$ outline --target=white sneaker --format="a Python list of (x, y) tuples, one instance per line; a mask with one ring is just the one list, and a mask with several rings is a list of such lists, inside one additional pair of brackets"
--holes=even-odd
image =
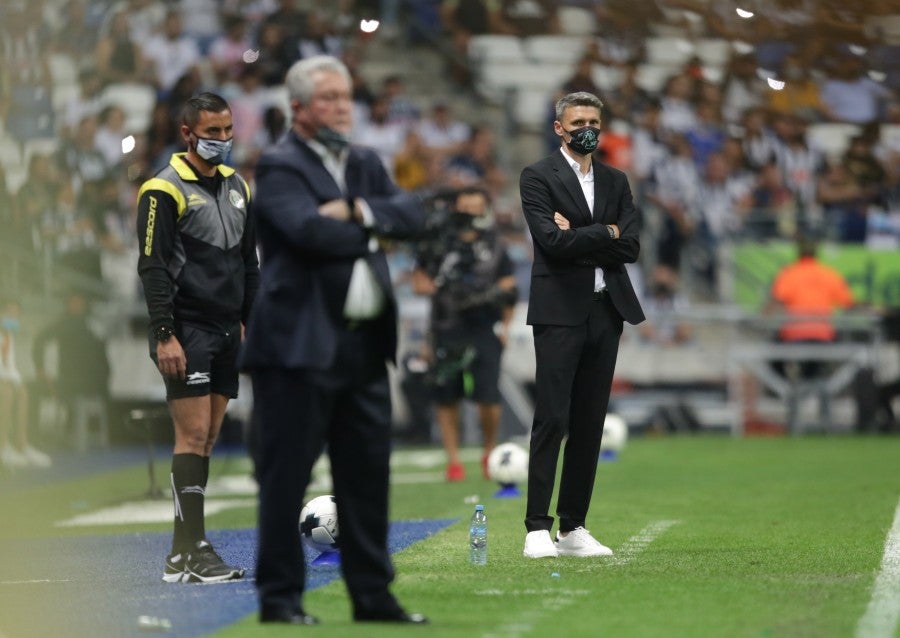
[(0, 449), (0, 461), (5, 466), (12, 469), (28, 467), (29, 463), (28, 459), (12, 445), (8, 445)]
[(530, 558), (535, 558), (554, 557), (558, 556), (557, 548), (552, 539), (549, 531), (544, 530), (530, 532), (526, 535), (523, 556)]
[(45, 453), (38, 450), (28, 444), (22, 452), (22, 455), (31, 466), (44, 468), (52, 466), (52, 459)]
[(583, 527), (579, 527), (570, 532), (564, 537), (557, 533), (556, 547), (559, 555), (564, 556), (593, 557), (594, 556), (613, 556), (613, 551), (598, 541)]

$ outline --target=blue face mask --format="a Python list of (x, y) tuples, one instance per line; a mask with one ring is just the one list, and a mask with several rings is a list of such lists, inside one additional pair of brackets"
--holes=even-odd
[(230, 152), (233, 144), (233, 139), (225, 140), (218, 140), (207, 138), (202, 138), (195, 135), (197, 140), (196, 151), (199, 156), (210, 164), (219, 165), (223, 163)]
[(20, 323), (18, 318), (10, 316), (4, 316), (0, 321), (0, 325), (6, 332), (14, 333), (18, 331), (20, 327)]

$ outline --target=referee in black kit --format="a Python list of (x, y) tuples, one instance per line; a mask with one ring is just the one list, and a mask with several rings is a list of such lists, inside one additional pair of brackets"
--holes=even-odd
[(163, 579), (167, 582), (216, 582), (242, 578), (245, 569), (226, 565), (205, 537), (204, 495), (209, 473), (209, 458), (222, 424), (229, 399), (238, 396), (237, 358), (243, 329), (259, 284), (259, 266), (256, 251), (255, 226), (250, 208), (250, 191), (244, 179), (223, 163), (231, 150), (233, 130), (232, 113), (226, 101), (213, 93), (203, 93), (186, 101), (182, 112), (180, 132), (188, 151), (173, 154), (168, 165), (141, 186), (138, 197), (137, 231), (140, 254), (138, 266), (150, 316), (150, 354), (165, 379), (166, 395), (174, 426), (175, 440), (170, 479), (174, 503), (174, 531), (171, 552), (166, 558)]

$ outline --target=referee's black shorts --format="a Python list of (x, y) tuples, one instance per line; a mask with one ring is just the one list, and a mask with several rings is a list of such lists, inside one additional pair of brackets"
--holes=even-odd
[[(213, 393), (232, 398), (237, 398), (239, 385), (239, 375), (237, 364), (240, 345), (240, 323), (226, 331), (215, 332), (199, 328), (190, 324), (180, 323), (175, 326), (175, 335), (184, 349), (186, 360), (186, 371), (185, 378), (163, 376), (166, 387), (166, 400), (205, 396)], [(150, 335), (151, 357), (158, 366), (155, 339)]]

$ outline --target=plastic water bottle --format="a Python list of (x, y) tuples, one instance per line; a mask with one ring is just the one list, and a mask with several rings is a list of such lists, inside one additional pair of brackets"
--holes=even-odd
[(477, 504), (471, 520), (470, 529), (470, 563), (474, 565), (486, 565), (487, 561), (487, 518), (482, 504)]

